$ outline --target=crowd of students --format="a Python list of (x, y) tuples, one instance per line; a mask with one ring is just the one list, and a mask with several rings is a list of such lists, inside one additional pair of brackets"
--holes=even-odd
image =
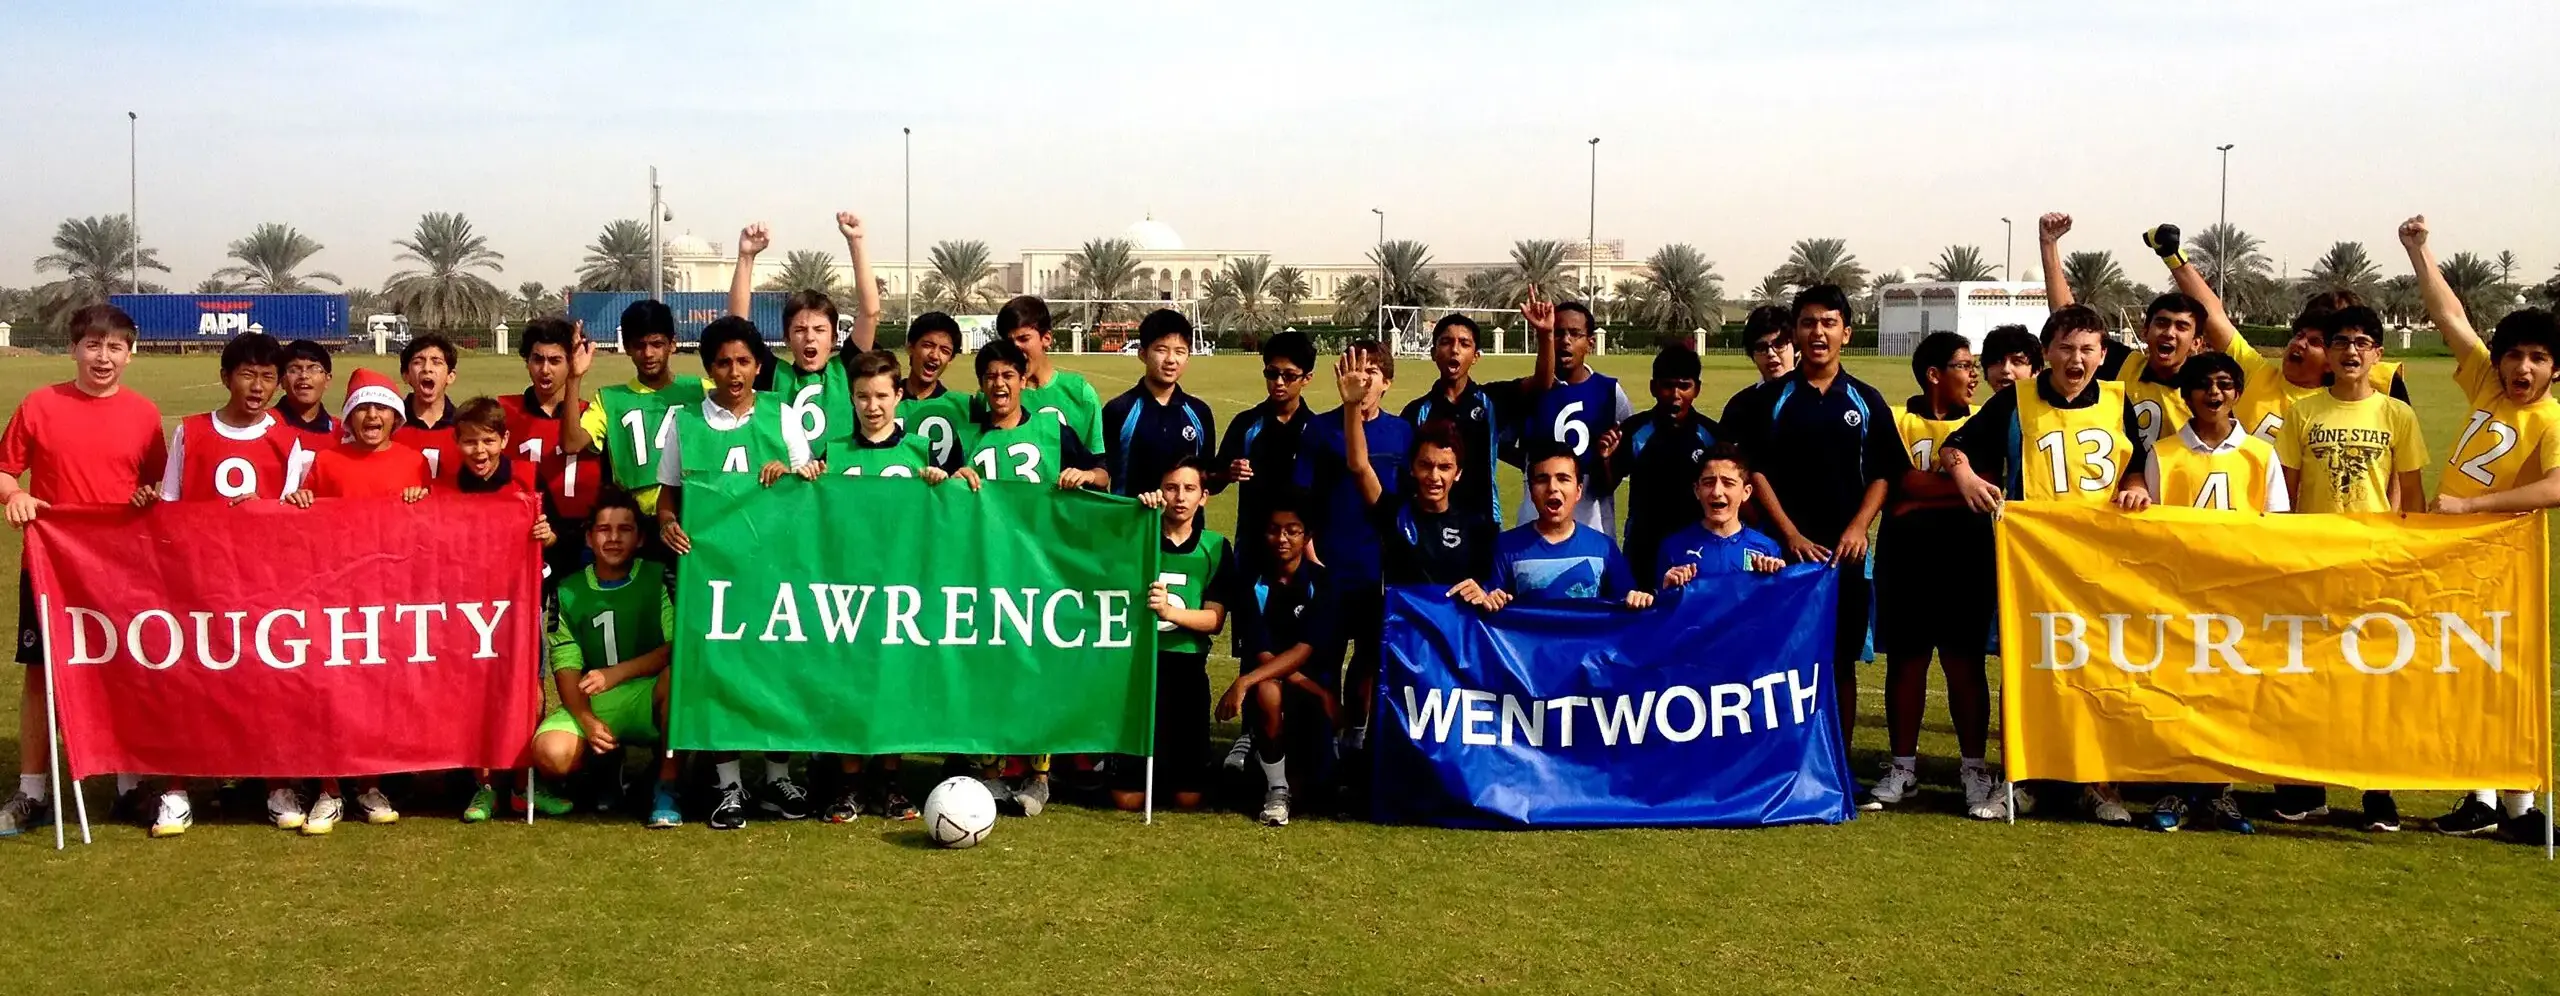
[[(730, 312), (700, 333), (701, 377), (677, 375), (674, 316), (656, 301), (630, 305), (616, 334), (637, 375), (588, 392), (594, 342), (557, 316), (529, 321), (519, 343), (529, 385), (518, 395), (455, 401), (448, 394), (463, 355), (439, 335), (416, 336), (400, 354), (405, 395), (383, 374), (356, 369), (333, 411), (327, 350), (247, 333), (223, 350), (224, 407), (184, 418), (164, 441), (158, 409), (120, 381), (135, 342), (132, 320), (107, 304), (72, 316), (73, 380), (30, 393), (0, 438), (0, 500), (20, 527), (54, 503), (401, 498), (508, 491), (538, 495), (550, 615), (546, 655), (559, 697), (531, 744), (539, 784), (512, 804), (565, 813), (580, 782), (605, 806), (625, 797), (623, 748), (662, 741), (674, 619), (671, 580), (692, 548), (682, 518), (684, 487), (712, 475), (914, 477), (931, 487), (1009, 481), (1110, 491), (1163, 509), (1163, 568), (1146, 601), (1160, 622), (1155, 784), (1176, 807), (1201, 805), (1219, 767), (1260, 778), (1262, 823), (1285, 825), (1302, 792), (1355, 793), (1376, 675), (1387, 585), (1424, 585), (1490, 613), (1519, 602), (1592, 598), (1646, 611), (1656, 594), (1710, 576), (1816, 562), (1839, 568), (1835, 661), (1883, 653), (1889, 759), (1863, 807), (1889, 809), (1914, 798), (1919, 727), (1931, 660), (1944, 671), (1966, 813), (1986, 821), (2059, 791), (2101, 823), (2135, 824), (2118, 786), (2007, 786), (1987, 762), (1994, 597), (1991, 520), (2007, 501), (2109, 501), (2133, 513), (2157, 503), (2257, 514), (2288, 512), (2524, 512), (2560, 504), (2560, 405), (2548, 396), (2560, 329), (2545, 311), (2516, 311), (2483, 343), (2434, 265), (2422, 217), (2399, 231), (2471, 412), (2430, 506), (2418, 476), (2428, 457), (2397, 365), (2380, 360), (2381, 318), (2348, 294), (2308, 300), (2279, 361), (2246, 343), (2168, 225), (2143, 234), (2178, 286), (2146, 307), (2139, 349), (2119, 343), (2059, 277), (2066, 215), (2039, 224), (2052, 311), (2039, 333), (2008, 325), (1974, 344), (1948, 331), (1921, 340), (1910, 362), (1916, 392), (1898, 406), (1842, 366), (1853, 312), (1841, 288), (1818, 285), (1747, 317), (1744, 339), (1761, 378), (1710, 416), (1699, 408), (1701, 358), (1675, 346), (1653, 358), (1647, 411), (1589, 363), (1596, 321), (1583, 304), (1525, 301), (1537, 366), (1519, 380), (1478, 381), (1479, 328), (1453, 313), (1432, 327), (1433, 384), (1396, 414), (1383, 409), (1398, 359), (1376, 340), (1353, 341), (1329, 369), (1336, 408), (1318, 413), (1304, 394), (1321, 371), (1313, 342), (1287, 330), (1260, 343), (1265, 400), (1225, 422), (1181, 386), (1195, 330), (1177, 311), (1149, 313), (1138, 326), (1139, 381), (1106, 404), (1086, 379), (1051, 362), (1052, 315), (1039, 297), (1014, 297), (974, 355), (975, 395), (940, 383), (964, 342), (949, 315), (916, 316), (901, 355), (872, 348), (879, 309), (858, 217), (840, 214), (858, 288), (849, 335), (825, 294), (790, 295), (779, 357), (744, 316), (753, 259), (769, 242), (762, 225), (742, 231)], [(708, 756), (708, 826), (729, 830), (752, 818), (914, 819), (894, 757), (760, 758)], [(2431, 824), (2442, 832), (2542, 838), (2531, 793), (2482, 789)], [(2146, 825), (2253, 830), (2225, 786), (2157, 786)], [(1053, 798), (1051, 758), (960, 758), (1012, 812), (1036, 816)], [(267, 813), (277, 827), (326, 834), (346, 815), (339, 780), (268, 786)], [(194, 817), (186, 786), (123, 775), (118, 788), (158, 837), (184, 833)], [(1057, 778), (1129, 809), (1144, 802), (1134, 759), (1074, 757)], [(18, 792), (0, 806), (0, 836), (39, 826), (52, 815), (43, 755), (25, 750)], [(680, 826), (688, 809), (676, 757), (660, 753), (647, 824)], [(2293, 823), (2327, 816), (2322, 788), (2279, 786), (2273, 816)], [(379, 777), (354, 785), (354, 816), (379, 825), (400, 818)], [(45, 738), (42, 671), (29, 670), (20, 743)], [(30, 586), (21, 574), (20, 661), (44, 660)], [(1212, 708), (1208, 655), (1224, 630), (1239, 666)], [(504, 779), (474, 771), (465, 821), (490, 819)], [(2401, 826), (2389, 792), (2367, 792), (2360, 824), (2378, 832)], [(1843, 739), (1856, 722), (1856, 668), (1834, 667)], [(1205, 528), (1204, 503), (1233, 491), (1234, 538)], [(1516, 526), (1496, 482), (1503, 463), (1524, 471)], [(1223, 762), (1211, 755), (1210, 717), (1242, 720)]]

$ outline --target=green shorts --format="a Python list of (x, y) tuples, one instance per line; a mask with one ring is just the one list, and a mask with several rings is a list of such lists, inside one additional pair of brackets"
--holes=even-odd
[[(663, 740), (655, 721), (654, 695), (657, 678), (653, 676), (624, 682), (589, 700), (590, 708), (607, 726), (617, 741), (624, 743), (657, 743)], [(586, 732), (565, 708), (556, 708), (546, 715), (537, 729), (537, 735), (554, 731), (568, 732), (583, 737)]]

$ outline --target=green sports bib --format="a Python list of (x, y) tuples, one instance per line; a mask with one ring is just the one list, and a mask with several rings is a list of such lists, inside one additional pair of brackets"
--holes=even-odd
[(591, 566), (559, 584), (555, 627), (578, 645), (585, 671), (593, 671), (644, 655), (668, 642), (660, 626), (662, 602), (669, 597), (662, 567), (654, 561), (640, 560), (633, 564), (628, 582), (610, 588), (600, 585)]
[(1063, 429), (1058, 419), (1041, 416), (1026, 410), (1019, 425), (1009, 429), (989, 429), (974, 423), (966, 426), (969, 436), (965, 443), (968, 462), (983, 479), (1048, 483), (1054, 481), (1063, 468)]
[(933, 465), (942, 465), (950, 459), (959, 446), (964, 429), (968, 424), (972, 396), (956, 391), (946, 391), (937, 397), (926, 399), (901, 399), (896, 409), (898, 424), (910, 435), (922, 438), (930, 445)]
[[(1166, 586), (1169, 599), (1176, 608), (1199, 608), (1205, 604), (1208, 585), (1231, 555), (1231, 548), (1227, 538), (1203, 528), (1189, 552), (1177, 552), (1168, 545), (1161, 549), (1158, 580)], [(1215, 635), (1180, 627), (1160, 618), (1157, 622), (1159, 653), (1208, 653)]]
[(926, 467), (935, 465), (930, 443), (923, 437), (913, 433), (900, 432), (894, 441), (885, 446), (867, 446), (855, 441), (832, 442), (826, 449), (826, 464), (829, 472), (846, 476), (863, 476), (897, 478), (918, 478)]
[(700, 403), (677, 409), (676, 423), (682, 471), (686, 477), (716, 474), (756, 474), (766, 462), (790, 460), (790, 451), (785, 442), (783, 415), (786, 406), (777, 394), (758, 392), (753, 410), (744, 424), (726, 430), (714, 429), (704, 417)]
[(597, 398), (606, 418), (606, 431), (597, 441), (605, 452), (612, 480), (627, 491), (656, 486), (656, 463), (668, 432), (672, 433), (677, 409), (699, 405), (705, 395), (701, 380), (689, 377), (673, 380), (666, 389), (644, 393), (624, 384), (601, 389)]
[(1102, 402), (1088, 381), (1073, 371), (1056, 370), (1050, 383), (1046, 386), (1024, 389), (1021, 393), (1021, 404), (1026, 413), (1049, 415), (1076, 432), (1079, 438), (1097, 454), (1104, 453), (1109, 444), (1104, 435), (1101, 420)]
[(831, 360), (817, 372), (803, 373), (786, 362), (775, 372), (773, 394), (780, 397), (789, 409), (783, 413), (785, 427), (809, 443), (811, 452), (824, 452), (829, 444), (842, 439), (849, 439), (858, 424), (852, 408), (849, 379), (842, 364)]

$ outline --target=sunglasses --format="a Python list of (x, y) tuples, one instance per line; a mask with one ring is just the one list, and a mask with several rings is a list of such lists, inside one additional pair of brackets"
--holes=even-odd
[(1275, 368), (1264, 368), (1261, 376), (1267, 381), (1275, 381), (1284, 385), (1304, 379), (1309, 375), (1302, 372), (1287, 371)]

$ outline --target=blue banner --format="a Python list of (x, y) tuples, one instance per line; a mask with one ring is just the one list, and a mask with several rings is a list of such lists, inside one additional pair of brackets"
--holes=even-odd
[(1831, 645), (1837, 581), (1831, 568), (1803, 564), (1776, 574), (1704, 577), (1641, 611), (1593, 601), (1520, 605), (1487, 615), (1425, 587), (1389, 590), (1376, 719), (1369, 740), (1376, 758), (1375, 815), (1379, 820), (1456, 827), (1747, 826), (1851, 819), (1854, 789), (1837, 725)]

